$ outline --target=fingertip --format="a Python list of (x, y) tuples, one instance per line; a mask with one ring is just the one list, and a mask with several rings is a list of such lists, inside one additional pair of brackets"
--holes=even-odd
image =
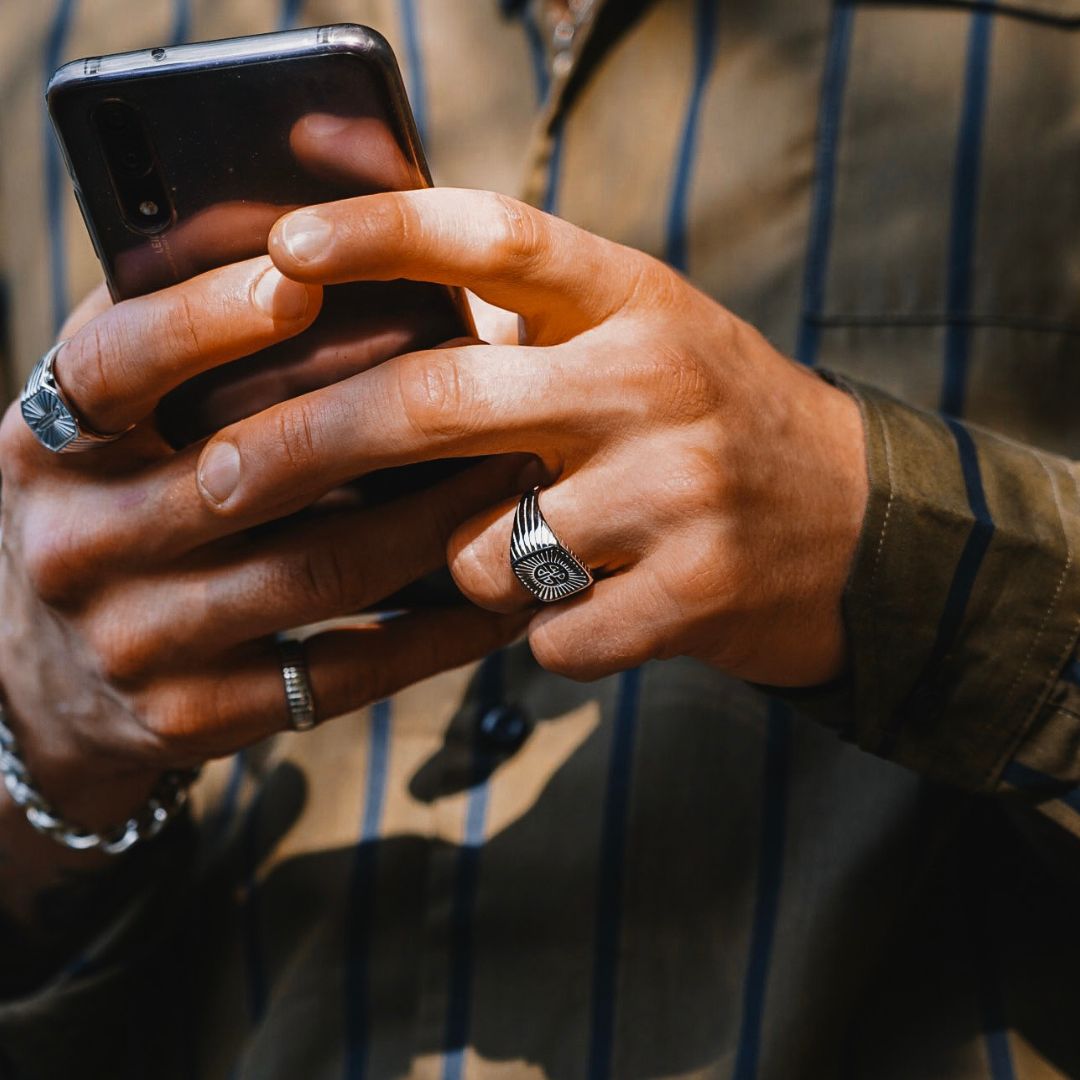
[(252, 288), (252, 302), (257, 309), (277, 323), (294, 323), (305, 326), (314, 319), (321, 307), (322, 299), (322, 289), (319, 285), (296, 281), (284, 276), (276, 266), (269, 266), (254, 282)]
[(220, 438), (211, 440), (202, 450), (196, 468), (197, 485), (204, 502), (213, 509), (218, 510), (222, 509), (237, 488), (240, 478), (241, 460), (238, 448), (231, 442)]
[(314, 279), (316, 269), (330, 249), (334, 231), (332, 223), (324, 216), (304, 208), (284, 216), (275, 223), (269, 236), (268, 251), (276, 267), (287, 276), (302, 281)]

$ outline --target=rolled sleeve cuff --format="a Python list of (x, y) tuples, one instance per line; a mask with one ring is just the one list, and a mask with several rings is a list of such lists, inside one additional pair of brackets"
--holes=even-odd
[(844, 602), (851, 666), (850, 724), (852, 737), (865, 749), (934, 777), (973, 790), (992, 790), (1040, 714), (1074, 648), (1080, 628), (1080, 570), (1074, 557), (1080, 532), (1080, 502), (1073, 463), (962, 423), (911, 408), (872, 388), (835, 380), (858, 399), (865, 423), (870, 494), (868, 508)]

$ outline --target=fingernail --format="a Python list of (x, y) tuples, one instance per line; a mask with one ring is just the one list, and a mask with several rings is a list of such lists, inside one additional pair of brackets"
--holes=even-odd
[(317, 137), (326, 137), (335, 135), (340, 133), (350, 126), (349, 118), (323, 113), (314, 113), (305, 117), (304, 122), (309, 132)]
[(203, 451), (198, 464), (197, 475), (199, 486), (210, 501), (219, 504), (225, 503), (237, 487), (240, 474), (240, 455), (234, 444), (226, 441), (217, 441), (209, 444)]
[(295, 213), (285, 219), (281, 227), (280, 238), (288, 253), (299, 262), (309, 262), (319, 257), (328, 246), (332, 233), (332, 226), (320, 216), (308, 213)]
[(273, 320), (294, 321), (303, 317), (307, 311), (310, 297), (308, 289), (305, 285), (285, 278), (276, 268), (270, 267), (255, 282), (252, 294), (253, 301), (256, 307)]

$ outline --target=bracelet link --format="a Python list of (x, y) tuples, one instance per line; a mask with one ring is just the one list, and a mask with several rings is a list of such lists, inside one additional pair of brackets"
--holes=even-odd
[(21, 755), (17, 739), (8, 725), (3, 703), (0, 701), (0, 771), (10, 797), (23, 810), (29, 824), (37, 831), (69, 849), (80, 851), (98, 850), (107, 855), (119, 855), (141, 842), (154, 838), (176, 817), (187, 803), (189, 786), (199, 775), (200, 769), (167, 771), (163, 774), (144, 805), (124, 823), (104, 832), (95, 832), (67, 821), (60, 816), (37, 788)]

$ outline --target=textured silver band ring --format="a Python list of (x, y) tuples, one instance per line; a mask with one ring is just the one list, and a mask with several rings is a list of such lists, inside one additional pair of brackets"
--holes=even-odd
[(588, 567), (563, 545), (548, 524), (539, 507), (539, 486), (522, 495), (515, 515), (510, 544), (510, 558), (513, 571), (524, 587), (542, 603), (554, 603), (568, 598), (587, 589), (593, 584), (594, 578)]
[(20, 406), (23, 417), (31, 431), (42, 445), (56, 453), (81, 452), (119, 439), (127, 430), (113, 434), (101, 434), (90, 429), (81, 423), (75, 411), (65, 397), (56, 381), (53, 368), (56, 357), (62, 348), (67, 344), (66, 340), (57, 343), (46, 352), (32, 370), (20, 394)]
[(301, 642), (290, 638), (279, 638), (278, 645), (290, 728), (297, 731), (307, 731), (316, 725), (315, 701), (303, 646)]

